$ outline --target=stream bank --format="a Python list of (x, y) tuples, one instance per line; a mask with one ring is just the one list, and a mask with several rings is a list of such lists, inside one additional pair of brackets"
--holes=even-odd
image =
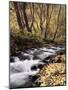
[[(51, 45), (47, 46), (49, 47), (35, 48), (31, 48), (24, 51), (22, 51), (16, 55), (15, 56), (11, 56), (10, 59), (10, 88), (14, 88), (27, 87), (31, 87), (46, 86), (60, 85), (64, 85), (65, 81), (66, 83), (65, 78), (66, 73), (65, 66), (66, 62), (65, 57), (65, 47), (60, 45), (59, 46), (57, 45), (55, 46)], [(42, 77), (45, 76), (45, 79)], [(57, 79), (59, 78), (60, 80)], [(55, 82), (56, 81), (58, 82)]]

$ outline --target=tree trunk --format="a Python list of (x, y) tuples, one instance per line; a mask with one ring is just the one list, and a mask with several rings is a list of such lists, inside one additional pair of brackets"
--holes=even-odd
[(43, 12), (43, 3), (42, 6), (40, 9), (40, 17), (39, 15), (40, 19), (40, 23), (41, 35), (42, 33), (43, 27), (42, 26), (43, 20), (42, 22)]
[(28, 32), (31, 32), (31, 28), (29, 26), (27, 16), (25, 11), (26, 9), (26, 3), (24, 1), (23, 6), (23, 12), (25, 23), (26, 27)]
[(18, 24), (21, 30), (22, 28), (23, 30), (23, 25), (22, 24), (20, 15), (19, 11), (18, 4), (17, 2), (14, 2), (14, 7), (16, 14)]
[(34, 4), (32, 2), (32, 8), (31, 12), (32, 16), (32, 21), (30, 27), (32, 29), (34, 21)]
[(53, 9), (53, 5), (52, 8), (50, 15), (49, 14), (49, 5), (47, 5), (47, 12), (46, 21), (46, 25), (45, 36), (45, 40), (47, 37), (48, 25), (50, 21)]
[(47, 5), (47, 11), (46, 22), (46, 27), (45, 36), (45, 40), (47, 36), (48, 24), (49, 12), (49, 5)]
[(59, 26), (59, 17), (61, 9), (61, 6), (60, 6), (57, 19), (57, 25), (56, 30), (54, 34), (53, 41), (55, 40), (56, 36)]

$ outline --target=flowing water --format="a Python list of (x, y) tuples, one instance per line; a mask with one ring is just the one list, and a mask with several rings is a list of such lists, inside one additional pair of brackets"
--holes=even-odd
[(10, 88), (24, 87), (28, 87), (32, 86), (32, 82), (33, 83), (35, 79), (33, 81), (33, 77), (40, 71), (41, 67), (45, 65), (50, 62), (50, 59), (49, 58), (53, 56), (57, 55), (57, 54), (60, 50), (61, 52), (65, 50), (65, 48), (64, 47), (56, 46), (57, 47), (51, 46), (53, 47), (49, 47), (45, 48), (46, 47), (40, 48), (33, 48), (29, 49), (24, 52), (22, 52), (16, 56), (11, 57), (10, 60)]

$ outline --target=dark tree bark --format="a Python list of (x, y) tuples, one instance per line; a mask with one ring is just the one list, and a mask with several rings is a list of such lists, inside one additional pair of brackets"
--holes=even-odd
[[(32, 31), (30, 27), (29, 26), (27, 17), (26, 13), (25, 9), (26, 11), (26, 5), (27, 5), (24, 1), (24, 3), (20, 5), (20, 3), (16, 2), (14, 2), (14, 6), (16, 13), (18, 25), (19, 25), (20, 29), (24, 29), (26, 25), (26, 28), (29, 33), (30, 32)], [(23, 17), (22, 19), (22, 15), (20, 15), (23, 11)], [(24, 17), (25, 24), (23, 23), (23, 19)], [(32, 28), (32, 25), (31, 26)]]
[(42, 28), (43, 20), (42, 21), (43, 13), (43, 3), (42, 6), (40, 9), (40, 17), (39, 15), (40, 19), (40, 25), (41, 33), (42, 35), (43, 26)]
[(28, 32), (31, 32), (32, 31), (30, 27), (29, 26), (27, 17), (26, 13), (25, 9), (26, 11), (26, 5), (27, 5), (24, 1), (23, 6), (23, 14), (25, 22), (26, 27)]
[[(39, 6), (40, 12), (41, 13), (37, 12), (39, 17), (39, 22), (40, 20), (39, 24), (40, 26), (37, 25), (39, 30), (40, 27), (41, 35), (43, 34), (43, 24), (45, 21), (44, 11), (44, 7), (43, 4), (40, 4)], [(44, 20), (43, 18), (44, 16)]]
[(53, 9), (53, 5), (52, 8), (50, 15), (49, 14), (49, 3), (47, 6), (47, 12), (46, 21), (46, 25), (45, 36), (45, 40), (47, 37), (48, 25), (50, 21)]
[(54, 34), (53, 41), (55, 40), (58, 29), (60, 27), (59, 24), (59, 19), (61, 8), (61, 4), (60, 6), (57, 19), (57, 25), (56, 30)]
[(14, 2), (14, 7), (16, 14), (18, 24), (21, 30), (22, 28), (23, 30), (23, 25), (22, 24), (20, 15), (19, 11), (19, 7), (17, 2)]
[(49, 12), (49, 5), (47, 5), (47, 11), (46, 22), (46, 27), (45, 36), (45, 40), (47, 36), (48, 24)]
[(32, 29), (34, 21), (34, 4), (32, 2), (32, 8), (31, 12), (32, 16), (32, 21), (30, 27)]

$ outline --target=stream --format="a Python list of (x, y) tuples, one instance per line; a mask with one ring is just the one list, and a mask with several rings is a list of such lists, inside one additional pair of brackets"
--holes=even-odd
[(16, 56), (14, 56), (10, 57), (10, 88), (14, 88), (25, 87), (31, 87), (33, 83), (37, 78), (38, 77), (35, 77), (38, 72), (39, 74), (39, 72), (42, 67), (50, 62), (50, 58), (57, 55), (58, 52), (62, 53), (65, 49), (65, 47), (57, 46), (52, 46), (50, 47), (37, 48), (33, 48), (26, 50), (25, 51), (20, 53)]

